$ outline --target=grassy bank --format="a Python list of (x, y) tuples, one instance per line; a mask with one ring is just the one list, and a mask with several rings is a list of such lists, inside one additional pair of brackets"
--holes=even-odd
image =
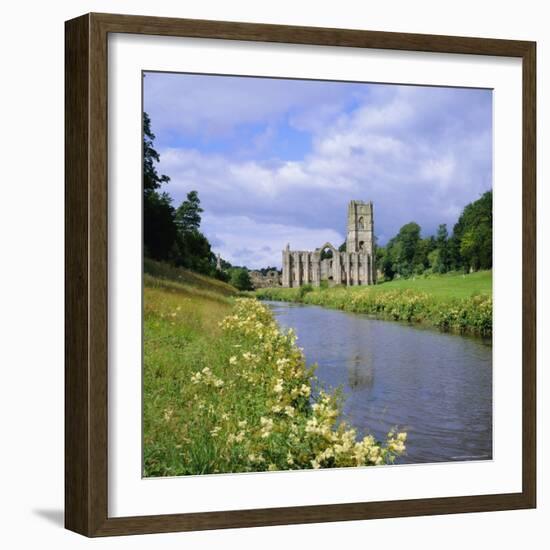
[(435, 275), (413, 279), (402, 279), (368, 287), (345, 287), (315, 288), (311, 287), (259, 289), (254, 293), (257, 298), (270, 300), (287, 301), (324, 306), (348, 311), (372, 314), (380, 318), (416, 323), (424, 323), (444, 330), (486, 336), (492, 334), (492, 271), (486, 271), (467, 275), (457, 274)]
[(390, 462), (404, 451), (405, 434), (391, 433), (383, 444), (368, 436), (358, 441), (354, 429), (338, 420), (340, 413), (340, 398), (316, 390), (314, 374), (306, 365), (292, 332), (282, 333), (268, 308), (255, 300), (235, 298), (236, 291), (223, 283), (180, 270), (152, 264), (147, 266), (144, 278), (144, 476), (159, 476), (227, 472), (240, 472), (380, 464)]

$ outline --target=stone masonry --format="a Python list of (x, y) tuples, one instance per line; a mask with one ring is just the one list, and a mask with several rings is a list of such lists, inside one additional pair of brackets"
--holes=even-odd
[(304, 284), (309, 284), (320, 287), (321, 281), (327, 281), (329, 285), (343, 284), (349, 286), (374, 284), (376, 280), (376, 274), (374, 257), (373, 203), (353, 200), (349, 203), (348, 210), (346, 248), (346, 252), (341, 252), (329, 242), (313, 251), (297, 251), (291, 250), (288, 244), (282, 252), (282, 287), (298, 287)]

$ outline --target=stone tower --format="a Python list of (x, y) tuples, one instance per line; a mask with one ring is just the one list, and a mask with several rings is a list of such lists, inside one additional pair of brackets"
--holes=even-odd
[[(347, 228), (346, 251), (340, 251), (328, 242), (313, 251), (299, 250), (291, 250), (288, 244), (282, 252), (282, 287), (298, 287), (304, 284), (320, 285), (322, 281), (326, 281), (329, 285), (338, 285), (345, 284), (346, 286), (371, 285), (376, 283), (375, 259), (374, 254), (373, 203), (354, 200), (349, 202)], [(327, 257), (322, 257), (322, 253), (327, 249), (332, 253)]]
[(348, 210), (346, 249), (347, 252), (363, 252), (373, 256), (374, 253), (374, 245), (373, 226), (374, 222), (373, 215), (373, 203), (353, 200), (349, 203)]

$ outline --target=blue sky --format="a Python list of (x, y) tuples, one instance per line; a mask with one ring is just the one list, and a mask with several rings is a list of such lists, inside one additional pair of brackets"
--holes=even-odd
[(204, 210), (202, 228), (215, 250), (231, 263), (256, 268), (281, 264), (281, 251), (288, 241), (293, 249), (313, 249), (328, 241), (338, 246), (345, 240), (347, 203), (352, 199), (374, 201), (376, 235), (383, 246), (405, 223), (416, 220), (425, 236), (434, 233), (439, 223), (447, 223), (450, 231), (464, 206), (492, 187), (492, 94), (490, 90), (219, 76), (158, 73), (147, 73), (144, 79), (144, 109), (151, 116), (156, 148), (162, 157), (158, 169), (172, 178), (165, 188), (177, 205), (191, 189), (197, 190)]

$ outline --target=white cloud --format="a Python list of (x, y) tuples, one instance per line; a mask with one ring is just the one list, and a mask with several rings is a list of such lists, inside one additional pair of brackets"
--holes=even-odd
[[(167, 189), (179, 202), (190, 189), (197, 189), (205, 210), (203, 228), (206, 234), (222, 243), (222, 256), (235, 263), (246, 263), (257, 267), (280, 263), (280, 251), (289, 240), (295, 248), (310, 249), (329, 239), (339, 245), (345, 232), (346, 206), (350, 199), (373, 200), (375, 205), (375, 230), (383, 243), (411, 220), (419, 222), (427, 234), (433, 233), (439, 223), (447, 223), (451, 229), (463, 207), (492, 186), (491, 108), (486, 95), (458, 90), (386, 86), (378, 88), (352, 110), (335, 115), (330, 98), (327, 109), (328, 115), (312, 120), (313, 110), (305, 107), (303, 116), (296, 115), (294, 123), (311, 129), (312, 150), (300, 160), (246, 160), (214, 153), (182, 148), (161, 150), (161, 171), (170, 175), (172, 180)], [(270, 117), (265, 111), (288, 108), (285, 97), (273, 106), (263, 105), (268, 100), (253, 101), (254, 116)], [(231, 116), (239, 117), (242, 101), (240, 83), (231, 102), (236, 106)], [(266, 141), (276, 139), (267, 123), (265, 131)], [(230, 115), (219, 114), (220, 120)]]
[(281, 266), (282, 251), (288, 242), (293, 250), (312, 250), (320, 246), (327, 241), (331, 242), (338, 247), (344, 240), (342, 235), (329, 228), (311, 229), (305, 227), (267, 223), (259, 223), (245, 216), (215, 216), (205, 215), (203, 219), (206, 235), (213, 244), (213, 252), (221, 254), (222, 258), (237, 266), (245, 264), (250, 268), (260, 268), (268, 266)]

